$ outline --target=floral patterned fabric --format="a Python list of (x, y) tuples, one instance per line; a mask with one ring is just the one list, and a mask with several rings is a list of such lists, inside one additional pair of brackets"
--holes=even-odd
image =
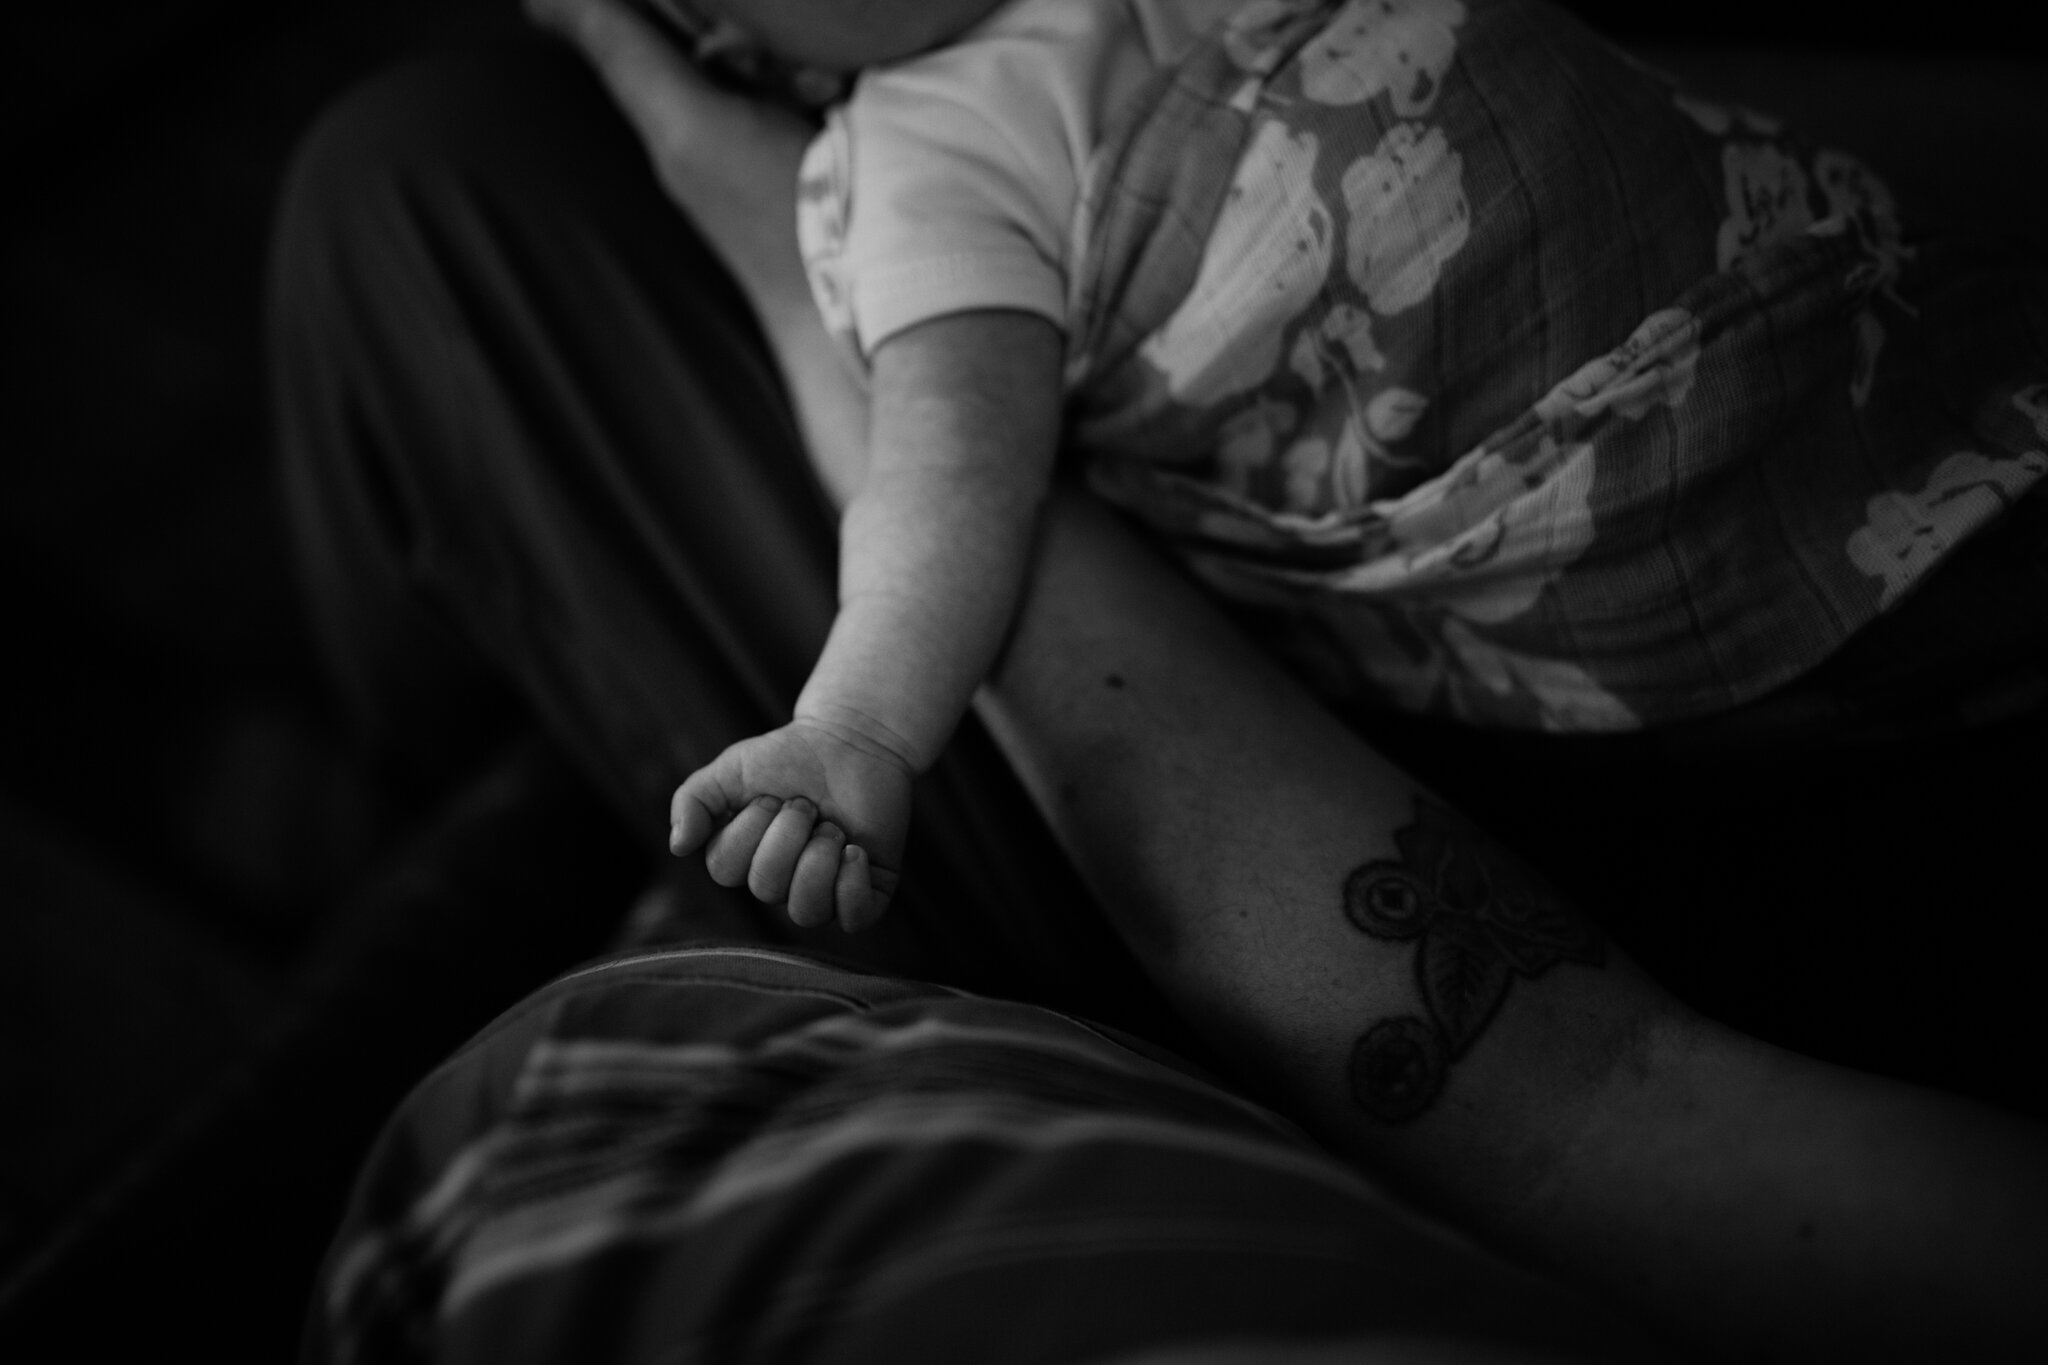
[(1144, 519), (1334, 696), (1525, 730), (1613, 731), (1713, 713), (1760, 695), (1822, 661), (2048, 471), (2048, 265), (2014, 250), (1910, 241), (1885, 184), (1851, 155), (1805, 144), (1768, 116), (1699, 99), (1533, 0), (1253, 0), (1119, 122), (1090, 166), (1070, 279), (1073, 425), (1096, 491)]

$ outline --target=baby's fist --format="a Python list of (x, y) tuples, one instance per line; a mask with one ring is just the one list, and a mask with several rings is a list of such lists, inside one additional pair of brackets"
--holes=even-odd
[(672, 798), (670, 849), (680, 857), (704, 848), (708, 872), (723, 886), (744, 885), (762, 903), (785, 907), (794, 923), (812, 927), (836, 920), (845, 930), (857, 930), (877, 920), (894, 893), (909, 816), (911, 771), (902, 761), (855, 736), (810, 721), (801, 721), (734, 745), (687, 779)]

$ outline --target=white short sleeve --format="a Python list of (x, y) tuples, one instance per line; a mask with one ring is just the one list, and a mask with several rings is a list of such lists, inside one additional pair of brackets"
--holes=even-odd
[(1108, 113), (1191, 45), (1195, 34), (1236, 0), (1012, 0), (959, 41), (921, 56), (862, 72), (847, 103), (834, 111), (803, 165), (799, 223), (805, 261), (824, 319), (864, 357), (887, 338), (917, 323), (954, 312), (998, 308), (1033, 312), (1066, 329), (1072, 225), (1088, 162)]
[(1000, 308), (1030, 311), (1065, 327), (1065, 255), (1078, 185), (1074, 117), (1093, 123), (1087, 112), (1062, 107), (1072, 72), (1051, 73), (1045, 64), (1072, 64), (1077, 54), (1041, 33), (996, 30), (910, 61), (863, 72), (848, 103), (836, 110), (806, 159), (800, 201), (804, 255), (827, 324), (852, 335), (864, 356), (890, 336), (922, 321), (966, 310)]

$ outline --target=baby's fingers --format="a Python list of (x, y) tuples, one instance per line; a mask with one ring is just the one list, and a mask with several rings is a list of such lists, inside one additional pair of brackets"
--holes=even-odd
[(797, 797), (784, 802), (759, 840), (747, 877), (748, 889), (755, 898), (765, 904), (780, 906), (787, 901), (799, 858), (810, 841), (817, 814), (817, 807), (808, 799)]
[(898, 873), (874, 866), (864, 849), (850, 844), (845, 850), (838, 872), (836, 887), (836, 907), (839, 924), (846, 932), (856, 932), (878, 921), (896, 890)]
[(746, 883), (759, 845), (781, 807), (781, 801), (774, 797), (759, 797), (746, 805), (720, 830), (711, 838), (706, 853), (706, 867), (715, 882), (722, 886), (735, 887)]
[(695, 777), (676, 790), (671, 802), (671, 824), (668, 841), (669, 850), (673, 856), (686, 857), (708, 842), (717, 828), (720, 810), (714, 802), (717, 798), (694, 788)]
[[(686, 856), (705, 846), (728, 818), (741, 810), (750, 794), (731, 747), (708, 764), (692, 772), (671, 796), (669, 849), (676, 857)], [(756, 841), (765, 825), (765, 816), (760, 830), (741, 830)], [(769, 797), (770, 804), (766, 816), (771, 818), (780, 803)], [(748, 858), (753, 845), (748, 843)]]
[(837, 879), (847, 837), (836, 824), (826, 821), (816, 826), (798, 861), (788, 894), (788, 914), (793, 923), (803, 927), (815, 927), (831, 922), (835, 914)]

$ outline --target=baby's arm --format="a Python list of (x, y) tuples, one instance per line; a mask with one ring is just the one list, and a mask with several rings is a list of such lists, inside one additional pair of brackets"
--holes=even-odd
[(887, 340), (874, 355), (868, 469), (842, 523), (840, 611), (789, 725), (730, 747), (684, 782), (672, 801), (671, 849), (681, 856), (703, 846), (713, 878), (787, 908), (799, 925), (837, 920), (851, 930), (873, 921), (893, 892), (909, 817), (910, 781), (933, 763), (995, 659), (1016, 608), (1040, 504), (1047, 491), (1058, 440), (1063, 339), (1053, 323), (1022, 312), (982, 311), (937, 318)]

